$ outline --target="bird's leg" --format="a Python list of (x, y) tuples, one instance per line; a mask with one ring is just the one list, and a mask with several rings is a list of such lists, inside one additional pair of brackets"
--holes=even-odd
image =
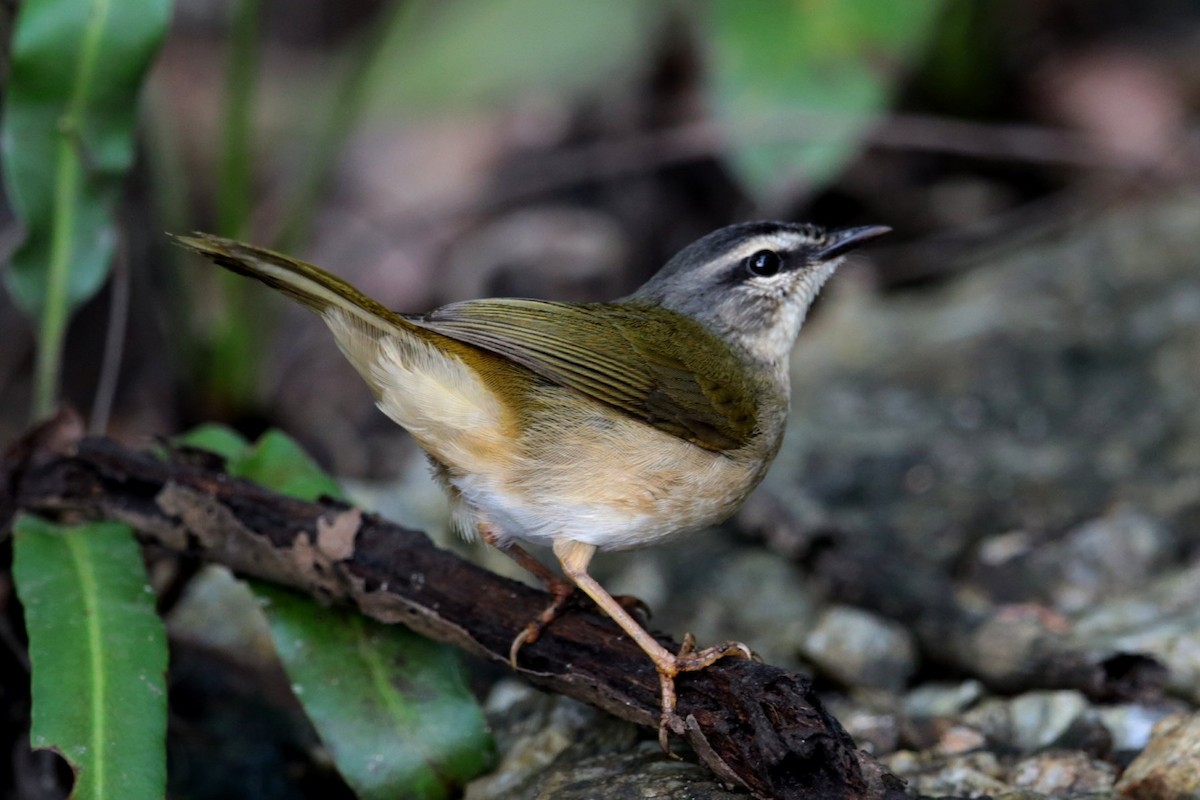
[[(517, 656), (522, 646), (536, 642), (541, 634), (559, 615), (570, 600), (576, 589), (576, 585), (559, 577), (520, 546), (514, 543), (500, 543), (496, 530), (486, 523), (480, 523), (478, 529), (484, 541), (506, 555), (537, 578), (552, 596), (552, 602), (515, 637), (510, 647), (509, 658), (511, 667), (517, 670)], [(615, 600), (629, 612), (640, 612), (649, 618), (649, 609), (640, 599), (630, 596), (616, 596)]]
[(684, 724), (675, 711), (676, 699), (674, 680), (679, 673), (704, 669), (725, 656), (753, 657), (750, 647), (738, 642), (728, 642), (696, 651), (693, 637), (688, 633), (679, 654), (672, 654), (647, 632), (586, 570), (596, 549), (594, 545), (576, 541), (556, 540), (552, 548), (567, 576), (619, 625), (651, 659), (659, 676), (661, 693), (661, 711), (659, 729), (659, 742), (664, 752), (671, 754), (668, 741), (669, 730), (683, 734)]
[(501, 543), (495, 529), (486, 524), (479, 524), (478, 528), (483, 539), (536, 577), (553, 597), (552, 602), (516, 636), (510, 646), (509, 657), (510, 664), (514, 671), (517, 667), (517, 656), (522, 646), (536, 641), (544, 629), (556, 618), (575, 590), (574, 585), (556, 575), (519, 545), (511, 542)]

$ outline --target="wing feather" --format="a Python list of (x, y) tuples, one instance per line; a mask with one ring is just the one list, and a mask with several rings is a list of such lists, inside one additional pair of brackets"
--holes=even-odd
[(628, 304), (584, 305), (517, 299), (492, 299), (456, 303), (419, 317), (407, 317), (413, 324), (510, 359), (554, 383), (570, 388), (714, 452), (731, 450), (748, 443), (756, 428), (754, 393), (731, 349), (694, 320), (660, 308)]

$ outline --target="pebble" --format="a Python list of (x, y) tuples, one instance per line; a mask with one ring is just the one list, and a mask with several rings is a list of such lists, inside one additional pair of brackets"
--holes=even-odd
[(1018, 762), (1009, 770), (1008, 781), (1014, 788), (1030, 790), (1045, 795), (1055, 797), (1105, 793), (1111, 792), (1116, 776), (1116, 768), (1109, 763), (1092, 758), (1078, 751), (1050, 751), (1026, 758)]
[(1170, 715), (1155, 725), (1148, 745), (1126, 770), (1117, 784), (1118, 797), (1122, 800), (1200, 800), (1200, 713)]
[(835, 606), (824, 611), (804, 640), (804, 655), (824, 672), (848, 686), (864, 686), (899, 692), (904, 688), (916, 670), (916, 648), (910, 633), (899, 625), (862, 610), (845, 606)]

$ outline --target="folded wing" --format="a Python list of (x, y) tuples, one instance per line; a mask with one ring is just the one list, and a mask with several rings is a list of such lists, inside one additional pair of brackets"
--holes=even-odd
[(407, 321), (445, 336), (506, 357), (550, 381), (572, 389), (709, 450), (728, 452), (747, 443), (757, 428), (752, 389), (730, 348), (693, 320), (661, 308), (628, 304), (582, 305), (518, 299), (492, 299), (456, 303)]

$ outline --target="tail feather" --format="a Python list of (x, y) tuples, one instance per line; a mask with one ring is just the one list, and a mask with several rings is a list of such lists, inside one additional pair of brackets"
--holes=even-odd
[(413, 326), (400, 315), (388, 309), (359, 291), (349, 283), (313, 265), (261, 248), (205, 233), (198, 233), (192, 236), (168, 235), (179, 245), (198, 254), (235, 273), (253, 278), (275, 289), (324, 316), (334, 309), (341, 309), (371, 326), (390, 332), (398, 328), (411, 330)]
[(478, 368), (505, 371), (500, 357), (482, 358), (473, 347), (425, 329), (362, 294), (350, 284), (314, 266), (270, 251), (204, 233), (191, 236), (172, 236), (175, 242), (238, 274), (254, 278), (316, 311), (329, 327), (341, 351), (370, 386), (382, 411), (410, 432), (437, 463), (474, 472), (492, 463), (504, 452), (496, 443), (514, 436), (507, 409)]

